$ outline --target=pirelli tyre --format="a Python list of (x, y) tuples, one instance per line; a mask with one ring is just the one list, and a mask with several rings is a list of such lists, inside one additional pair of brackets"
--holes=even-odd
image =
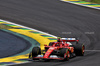
[(41, 54), (41, 49), (39, 47), (35, 47), (31, 50), (33, 51), (30, 53), (33, 60), (39, 60), (34, 58), (35, 57), (40, 54)]
[(70, 57), (70, 52), (68, 48), (62, 48), (60, 52), (60, 56), (64, 58), (63, 61), (68, 61)]
[(74, 46), (74, 51), (77, 57), (78, 56), (84, 56), (84, 52), (85, 48), (84, 44), (79, 44), (79, 43), (75, 45)]

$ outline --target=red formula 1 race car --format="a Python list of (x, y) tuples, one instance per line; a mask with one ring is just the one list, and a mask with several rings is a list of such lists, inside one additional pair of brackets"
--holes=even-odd
[(80, 44), (78, 39), (77, 41), (75, 38), (69, 38), (71, 39), (67, 38), (61, 38), (56, 41), (58, 42), (50, 42), (48, 46), (46, 45), (44, 46), (45, 50), (41, 50), (41, 48), (39, 47), (35, 47), (33, 48), (31, 53), (29, 54), (29, 58), (33, 60), (37, 60), (42, 59), (47, 61), (48, 60), (54, 59), (63, 60), (65, 61), (66, 59), (68, 62), (69, 59), (75, 56), (83, 56), (84, 54), (85, 47), (84, 44)]

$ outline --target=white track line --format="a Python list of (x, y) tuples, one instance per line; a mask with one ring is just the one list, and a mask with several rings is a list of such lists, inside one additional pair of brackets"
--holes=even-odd
[(73, 4), (85, 7), (91, 8), (95, 9), (100, 10), (100, 8), (98, 8), (90, 6), (86, 6), (86, 5), (73, 3), (69, 1), (59, 0), (61, 1)]
[(0, 21), (5, 21), (3, 22), (9, 23), (15, 25), (20, 26), (24, 28), (25, 28), (36, 31), (50, 36), (57, 38), (57, 36), (52, 35), (48, 33), (40, 31), (39, 30), (28, 27), (21, 25), (8, 21), (0, 19)]

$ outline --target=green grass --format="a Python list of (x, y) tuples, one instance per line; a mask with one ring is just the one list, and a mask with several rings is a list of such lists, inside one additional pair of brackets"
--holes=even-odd
[(100, 0), (81, 0), (84, 1), (90, 1), (91, 2), (100, 4)]

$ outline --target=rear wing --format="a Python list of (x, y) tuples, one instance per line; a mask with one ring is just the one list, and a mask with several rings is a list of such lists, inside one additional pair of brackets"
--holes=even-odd
[(67, 42), (65, 41), (70, 42), (78, 42), (80, 41), (76, 39), (78, 38), (61, 38), (63, 42)]

